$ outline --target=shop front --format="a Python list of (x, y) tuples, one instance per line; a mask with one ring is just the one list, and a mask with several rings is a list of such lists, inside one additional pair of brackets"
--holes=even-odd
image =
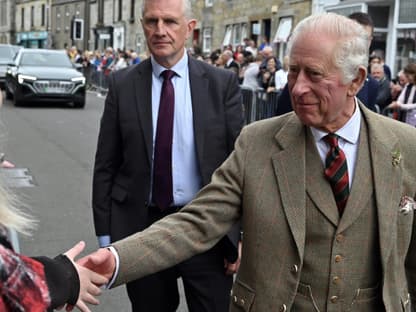
[(16, 44), (20, 45), (27, 48), (47, 48), (48, 44), (48, 32), (46, 31), (34, 31), (30, 32), (20, 32), (16, 33)]

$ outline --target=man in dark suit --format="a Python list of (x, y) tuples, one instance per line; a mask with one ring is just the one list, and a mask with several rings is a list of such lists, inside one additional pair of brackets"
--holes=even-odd
[(238, 75), (239, 74), (240, 66), (234, 59), (233, 56), (233, 52), (230, 50), (225, 50), (222, 54), (221, 58), (222, 56), (224, 63), (224, 68), (228, 70), (232, 71)]
[[(195, 27), (196, 21), (190, 17), (191, 11), (189, 0), (145, 0), (143, 4), (142, 23), (151, 57), (137, 65), (113, 73), (109, 78), (109, 89), (102, 118), (96, 155), (93, 182), (93, 206), (95, 230), (102, 247), (146, 228), (159, 219), (178, 210), (192, 199), (201, 187), (209, 183), (212, 173), (226, 158), (233, 149), (234, 141), (242, 128), (243, 118), (237, 75), (190, 58), (185, 51), (185, 43)], [(127, 288), (133, 311), (166, 312), (175, 311), (179, 303), (177, 278), (182, 276), (189, 311), (228, 311), (229, 295), (232, 284), (232, 275), (238, 267), (238, 251), (239, 230), (236, 226), (229, 234), (209, 250), (160, 273), (129, 283)], [(165, 70), (173, 70), (173, 77), (164, 81)], [(169, 136), (168, 143), (161, 144)]]

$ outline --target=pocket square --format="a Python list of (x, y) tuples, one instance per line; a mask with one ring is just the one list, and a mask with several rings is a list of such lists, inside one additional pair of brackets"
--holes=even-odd
[(407, 196), (403, 196), (401, 199), (399, 206), (399, 212), (405, 215), (406, 215), (413, 210), (415, 210), (415, 200), (411, 197)]

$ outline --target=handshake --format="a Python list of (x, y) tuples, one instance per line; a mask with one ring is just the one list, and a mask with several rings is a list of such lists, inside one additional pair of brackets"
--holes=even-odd
[[(66, 252), (65, 255), (70, 259), (78, 274), (79, 280), (79, 292), (78, 299), (75, 306), (82, 312), (91, 312), (87, 305), (88, 304), (98, 305), (99, 301), (96, 297), (101, 294), (101, 287), (109, 283), (114, 274), (116, 267), (115, 255), (107, 248), (102, 248), (78, 260), (74, 260), (85, 248), (85, 242), (80, 242)], [(66, 311), (71, 311), (75, 307), (71, 305), (66, 305)]]

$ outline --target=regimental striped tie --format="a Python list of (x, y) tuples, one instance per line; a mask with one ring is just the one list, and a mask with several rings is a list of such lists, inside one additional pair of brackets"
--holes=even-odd
[(325, 165), (325, 169), (324, 173), (327, 179), (330, 183), (333, 191), (340, 216), (342, 216), (349, 194), (349, 180), (346, 157), (344, 153), (340, 148), (338, 144), (338, 137), (335, 133), (331, 133), (324, 137), (325, 142), (326, 142), (331, 146), (326, 157)]

